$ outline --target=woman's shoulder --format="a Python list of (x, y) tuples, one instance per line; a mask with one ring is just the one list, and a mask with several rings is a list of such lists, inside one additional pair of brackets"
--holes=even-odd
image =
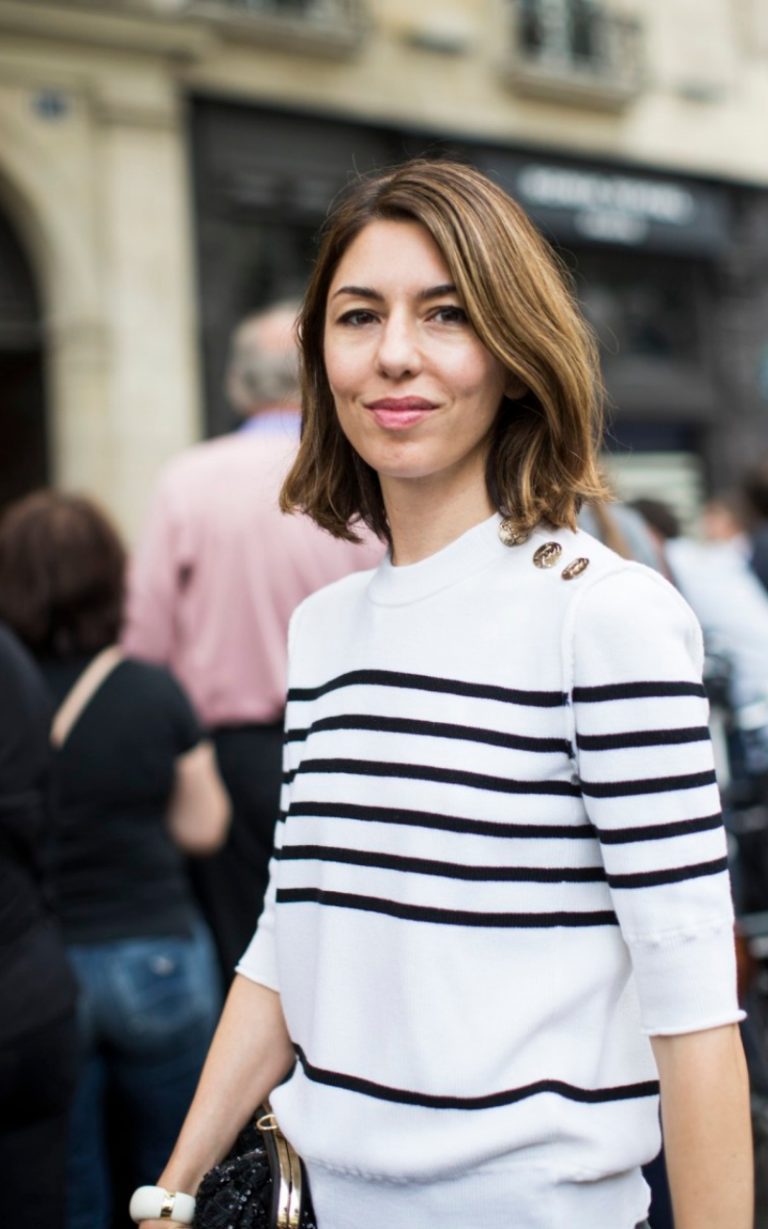
[(527, 594), (541, 609), (552, 610), (567, 640), (584, 633), (591, 638), (603, 636), (609, 640), (625, 641), (632, 630), (638, 636), (664, 635), (668, 631), (699, 641), (700, 632), (697, 620), (681, 593), (660, 573), (645, 564), (625, 558), (585, 530), (547, 527), (537, 530), (520, 550), (523, 562), (534, 565), (526, 568), (529, 584)]
[(575, 585), (563, 613), (562, 636), (564, 659), (572, 669), (577, 662), (590, 674), (589, 663), (594, 663), (594, 677), (633, 677), (639, 667), (650, 677), (665, 676), (668, 670), (675, 671), (682, 662), (692, 663), (700, 671), (703, 658), (702, 632), (697, 618), (679, 591), (660, 573), (642, 563), (625, 559), (584, 531), (578, 531), (571, 541), (590, 562)]
[(107, 681), (107, 686), (112, 683), (109, 705), (112, 712), (131, 713), (136, 723), (145, 731), (173, 731), (182, 751), (189, 749), (197, 743), (201, 736), (200, 723), (189, 696), (179, 680), (165, 666), (125, 656)]
[[(582, 527), (575, 529), (551, 528), (539, 529), (531, 543), (534, 559), (544, 569), (555, 566), (560, 579), (568, 582), (563, 591), (572, 598), (599, 587), (601, 593), (614, 602), (631, 601), (631, 594), (644, 593), (657, 599), (686, 607), (685, 603), (678, 590), (660, 572), (643, 562), (626, 558)], [(557, 548), (554, 564), (536, 557), (538, 552), (551, 543)]]
[(676, 592), (666, 579), (647, 565), (625, 558), (584, 529), (539, 525), (523, 543), (516, 545), (508, 552), (510, 580), (517, 584), (526, 575), (534, 590), (539, 589), (548, 601), (557, 600), (566, 609), (585, 592), (599, 585), (619, 596), (630, 577), (641, 577), (636, 583), (651, 590), (658, 584), (662, 590)]
[(580, 529), (573, 534), (574, 544), (584, 556), (589, 558), (590, 565), (585, 576), (585, 590), (594, 590), (593, 601), (603, 600), (615, 607), (631, 610), (638, 614), (639, 610), (635, 604), (640, 601), (642, 606), (647, 602), (670, 611), (685, 612), (691, 616), (690, 608), (680, 592), (661, 572), (641, 561), (625, 558), (585, 530)]
[(178, 696), (184, 694), (181, 685), (169, 669), (162, 665), (125, 655), (121, 660), (112, 675), (115, 686), (123, 690), (128, 690), (139, 696), (145, 696), (159, 701), (166, 699), (175, 702)]

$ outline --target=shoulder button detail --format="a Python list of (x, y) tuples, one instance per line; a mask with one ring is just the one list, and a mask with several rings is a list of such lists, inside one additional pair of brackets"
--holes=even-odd
[(587, 557), (579, 557), (566, 566), (561, 573), (562, 579), (569, 580), (573, 579), (583, 573), (589, 565), (590, 561)]
[(512, 519), (506, 518), (500, 524), (498, 530), (499, 538), (503, 544), (510, 547), (524, 544), (528, 539), (529, 535), (529, 531), (520, 531), (515, 528), (515, 523)]
[(562, 546), (556, 542), (548, 542), (537, 549), (533, 556), (533, 561), (534, 565), (540, 568), (550, 568), (554, 566), (558, 560), (562, 552)]

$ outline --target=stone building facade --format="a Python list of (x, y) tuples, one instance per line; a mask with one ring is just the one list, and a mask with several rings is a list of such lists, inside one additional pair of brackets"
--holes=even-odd
[(229, 425), (219, 390), (228, 331), (241, 312), (301, 287), (311, 261), (314, 235), (333, 194), (356, 172), (413, 154), (451, 152), (479, 163), (519, 197), (573, 268), (586, 308), (603, 340), (606, 379), (613, 407), (611, 437), (628, 487), (673, 482), (681, 504), (708, 486), (729, 482), (745, 460), (768, 448), (768, 162), (763, 128), (768, 105), (768, 12), (762, 0), (425, 0), (17, 0), (0, 2), (0, 500), (45, 481), (90, 491), (107, 502), (130, 532), (138, 525), (157, 465), (188, 442)]

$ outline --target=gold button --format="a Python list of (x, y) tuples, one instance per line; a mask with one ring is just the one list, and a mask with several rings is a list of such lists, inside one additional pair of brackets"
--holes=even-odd
[(534, 554), (533, 559), (535, 566), (542, 568), (550, 568), (554, 566), (562, 553), (562, 546), (556, 542), (548, 542), (538, 548)]
[(585, 571), (589, 564), (589, 559), (584, 557), (579, 557), (564, 568), (561, 574), (563, 579), (568, 580), (575, 578)]
[(528, 531), (520, 531), (515, 526), (515, 522), (510, 518), (506, 518), (500, 523), (498, 531), (499, 537), (502, 543), (507, 546), (515, 546), (523, 544), (528, 539), (529, 535)]

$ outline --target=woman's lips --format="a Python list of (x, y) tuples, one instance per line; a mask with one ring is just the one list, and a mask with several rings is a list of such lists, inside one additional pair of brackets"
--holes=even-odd
[(435, 404), (421, 398), (384, 398), (366, 404), (366, 409), (370, 411), (379, 426), (388, 430), (404, 430), (422, 421), (436, 408)]

